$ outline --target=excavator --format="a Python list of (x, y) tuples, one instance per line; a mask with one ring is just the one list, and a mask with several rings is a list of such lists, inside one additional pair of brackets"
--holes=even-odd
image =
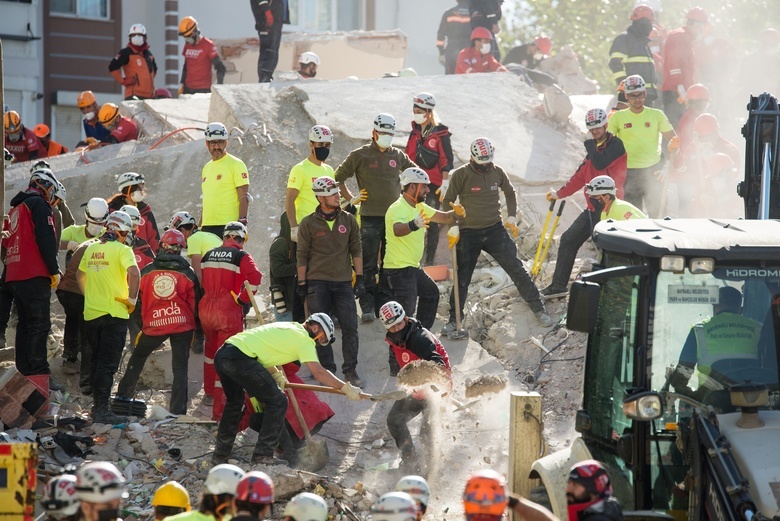
[(568, 448), (540, 458), (532, 464), (530, 476), (542, 480), (540, 488), (558, 518), (567, 519), (565, 484), (570, 465), (585, 459), (598, 459), (608, 470), (615, 495), (624, 507), (626, 519), (689, 521), (780, 521), (780, 260), (780, 177), (780, 108), (775, 98), (766, 93), (749, 99), (747, 124), (742, 129), (746, 142), (746, 173), (736, 190), (744, 201), (745, 219), (676, 219), (602, 221), (595, 227), (593, 239), (602, 254), (598, 266), (571, 285), (567, 314), (567, 329), (588, 333), (581, 409), (576, 413), (575, 428), (579, 434)]

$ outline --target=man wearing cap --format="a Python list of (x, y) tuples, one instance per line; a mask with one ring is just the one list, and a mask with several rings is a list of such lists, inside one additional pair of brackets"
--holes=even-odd
[(76, 482), (75, 486), (76, 496), (80, 501), (79, 519), (85, 521), (119, 520), (121, 500), (129, 497), (126, 486), (126, 480), (122, 473), (111, 463), (103, 461), (93, 461), (82, 464), (76, 471)]
[(494, 42), (491, 32), (487, 29), (483, 27), (476, 27), (471, 34), (471, 45), (461, 50), (458, 55), (456, 65), (455, 74), (464, 74), (494, 72), (507, 72), (507, 70), (492, 53), (492, 46)]
[(298, 60), (299, 64), (298, 75), (304, 79), (310, 79), (316, 77), (318, 67), (320, 64), (320, 58), (315, 52), (307, 51), (301, 54)]
[[(377, 310), (376, 279), (380, 260), (384, 255), (385, 222), (384, 217), (388, 208), (396, 199), (396, 194), (400, 193), (399, 177), (402, 171), (408, 168), (417, 166), (403, 151), (392, 146), (397, 121), (391, 114), (381, 113), (376, 116), (373, 124), (372, 139), (370, 143), (352, 151), (338, 167), (335, 172), (335, 180), (340, 184), (339, 188), (342, 196), (353, 205), (360, 204), (361, 226), (360, 230), (365, 274), (365, 294), (359, 299), (362, 312), (361, 318), (363, 322), (373, 321)], [(361, 194), (354, 197), (344, 182), (354, 176)]]
[(39, 124), (34, 127), (33, 131), (40, 140), (42, 144), (47, 151), (47, 157), (50, 157), (64, 154), (68, 152), (68, 149), (61, 144), (51, 139), (51, 132), (49, 127), (45, 124)]
[[(649, 36), (653, 28), (655, 13), (649, 5), (639, 3), (632, 11), (630, 16), (631, 24), (625, 31), (616, 36), (611, 45), (609, 65), (616, 86), (620, 84), (626, 77), (635, 74), (640, 75), (644, 80), (647, 88), (646, 105), (651, 107), (658, 96), (654, 58), (649, 46)], [(618, 92), (618, 100), (622, 102), (626, 101), (624, 92)]]
[(80, 93), (77, 99), (77, 106), (84, 117), (82, 121), (85, 138), (77, 143), (76, 148), (90, 145), (105, 141), (109, 136), (110, 132), (105, 128), (99, 120), (99, 106), (93, 92), (89, 90)]
[[(304, 218), (299, 227), (297, 252), (298, 294), (308, 305), (311, 312), (333, 313), (339, 321), (342, 331), (343, 374), (346, 380), (358, 387), (364, 385), (356, 373), (358, 352), (357, 313), (355, 299), (360, 297), (365, 290), (363, 271), (363, 259), (359, 227), (354, 216), (342, 210), (339, 204), (339, 186), (331, 177), (319, 177), (312, 184), (312, 190), (319, 204), (315, 211)], [(322, 343), (316, 348), (320, 362), (326, 369), (335, 372), (336, 367), (331, 343)], [(351, 286), (353, 266), (355, 274), (355, 287)]]
[(505, 56), (503, 62), (507, 64), (513, 63), (521, 65), (527, 69), (536, 69), (539, 64), (551, 53), (552, 41), (546, 35), (540, 35), (532, 42), (512, 48)]
[(445, 11), (442, 16), (437, 34), (437, 40), (436, 45), (439, 51), (439, 60), (441, 64), (445, 66), (445, 74), (454, 74), (458, 53), (464, 48), (470, 45), (470, 35), (472, 30), (469, 9), (469, 0), (457, 0), (457, 5)]
[(573, 521), (623, 521), (622, 507), (614, 496), (609, 476), (601, 463), (594, 460), (585, 460), (574, 465), (570, 471), (566, 486), (566, 495), (568, 506), (568, 520)]

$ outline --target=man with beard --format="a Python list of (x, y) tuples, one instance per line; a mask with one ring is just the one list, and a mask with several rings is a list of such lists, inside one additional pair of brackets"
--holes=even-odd
[(573, 521), (623, 521), (622, 507), (613, 495), (610, 479), (606, 471), (598, 461), (592, 460), (585, 460), (574, 465), (570, 471), (566, 487), (566, 494), (568, 506), (568, 520)]
[[(617, 86), (628, 76), (636, 74), (643, 78), (647, 89), (646, 94), (645, 104), (651, 107), (658, 96), (656, 81), (655, 65), (652, 52), (649, 47), (649, 36), (652, 30), (655, 17), (653, 9), (649, 6), (644, 4), (639, 4), (633, 10), (630, 17), (632, 22), (626, 31), (616, 36), (611, 47), (609, 65)], [(627, 102), (624, 92), (619, 92), (618, 101)]]

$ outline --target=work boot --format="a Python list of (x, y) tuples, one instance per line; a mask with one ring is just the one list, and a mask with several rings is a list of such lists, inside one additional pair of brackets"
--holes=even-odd
[(71, 360), (63, 360), (62, 367), (62, 372), (69, 375), (78, 374), (80, 371), (80, 363), (77, 359)]
[(370, 311), (366, 311), (362, 313), (361, 318), (361, 322), (364, 323), (369, 323), (374, 321), (375, 317), (375, 316), (374, 312)]
[(214, 453), (211, 458), (211, 464), (214, 466), (227, 463), (229, 459), (229, 455), (221, 456)]
[(251, 460), (251, 465), (264, 465), (269, 466), (280, 465), (289, 466), (289, 462), (287, 460), (275, 457), (274, 455), (268, 455), (264, 456), (253, 456)]
[(66, 387), (62, 384), (58, 382), (51, 377), (49, 379), (49, 390), (52, 391), (58, 391), (62, 392), (66, 391)]
[(87, 396), (91, 396), (93, 391), (91, 385), (89, 384), (82, 384), (81, 383), (80, 388), (82, 395)]
[(357, 375), (356, 371), (348, 371), (344, 373), (344, 380), (348, 382), (354, 386), (362, 389), (362, 388), (366, 383)]
[(93, 407), (92, 412), (92, 419), (93, 423), (114, 424), (126, 423), (130, 421), (130, 417), (117, 415), (107, 405), (99, 407)]
[(455, 321), (450, 321), (441, 328), (440, 334), (446, 336), (458, 330)]
[(553, 283), (548, 286), (540, 291), (540, 293), (543, 297), (550, 298), (565, 296), (569, 293), (565, 286), (558, 286)]
[(553, 319), (543, 310), (541, 311), (533, 312), (539, 324), (545, 327), (552, 327), (554, 323)]

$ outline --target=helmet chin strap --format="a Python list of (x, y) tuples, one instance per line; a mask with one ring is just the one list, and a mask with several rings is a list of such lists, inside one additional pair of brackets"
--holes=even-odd
[(415, 192), (413, 196), (411, 196), (408, 192), (404, 192), (403, 195), (406, 198), (411, 202), (414, 207), (418, 204), (418, 198), (421, 188), (419, 183), (414, 183), (415, 187)]

